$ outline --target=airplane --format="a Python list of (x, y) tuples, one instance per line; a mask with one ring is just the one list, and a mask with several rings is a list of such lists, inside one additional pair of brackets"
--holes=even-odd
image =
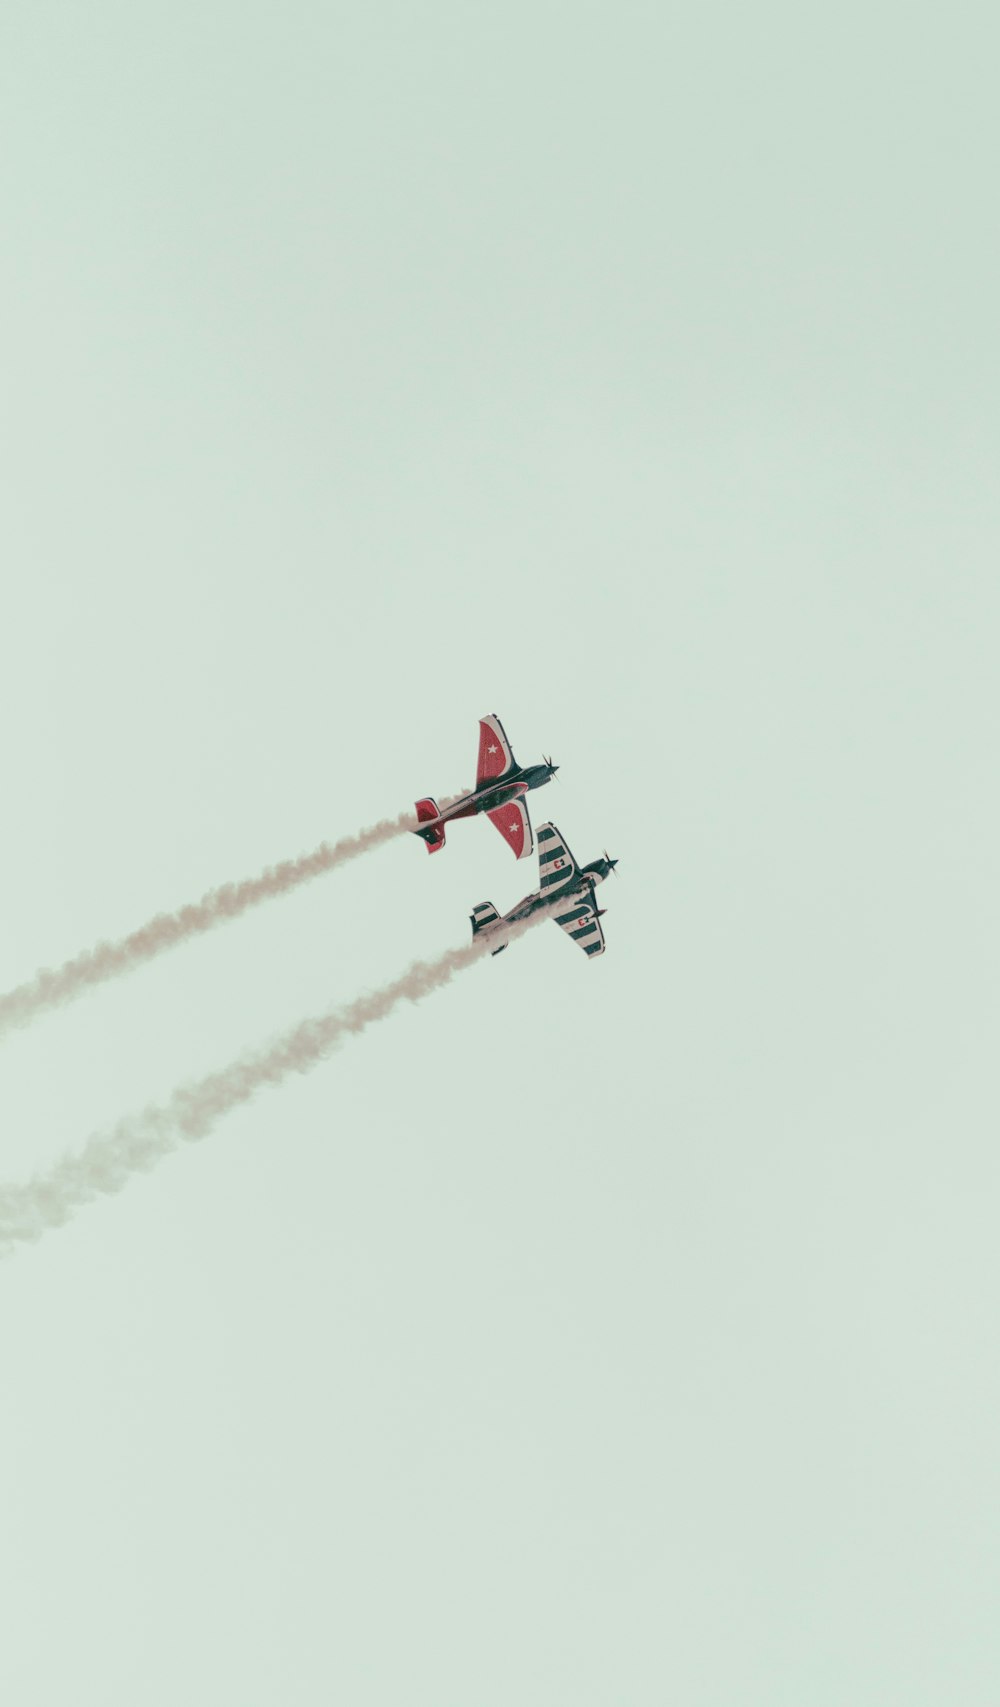
[(541, 764), (523, 768), (516, 763), (499, 718), (491, 715), (481, 719), (476, 784), (473, 790), (453, 801), (442, 811), (432, 798), (417, 800), (416, 809), (419, 827), (412, 832), (425, 840), (429, 854), (438, 851), (445, 845), (445, 826), (447, 822), (484, 812), (520, 859), (532, 854), (533, 842), (530, 820), (523, 796), (530, 790), (545, 785), (560, 768), (547, 759)]
[[(474, 940), (504, 936), (505, 929), (519, 924), (544, 910), (590, 957), (605, 953), (605, 942), (600, 921), (606, 910), (597, 908), (594, 889), (615, 869), (618, 862), (607, 855), (580, 869), (556, 825), (547, 822), (538, 829), (540, 888), (501, 917), (490, 902), (482, 903), (470, 914)], [(495, 956), (509, 945), (506, 940), (490, 951)]]

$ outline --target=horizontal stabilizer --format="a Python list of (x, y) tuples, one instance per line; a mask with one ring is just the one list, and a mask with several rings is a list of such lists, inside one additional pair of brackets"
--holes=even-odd
[(500, 916), (494, 906), (490, 902), (480, 904), (474, 909), (471, 915), (472, 931), (474, 937), (486, 926), (498, 920)]
[[(425, 840), (429, 853), (439, 851), (445, 844), (445, 828), (443, 823), (435, 823), (433, 828), (419, 828), (413, 832)], [(423, 825), (438, 819), (440, 815), (437, 804), (432, 798), (428, 797), (415, 802), (418, 824)]]

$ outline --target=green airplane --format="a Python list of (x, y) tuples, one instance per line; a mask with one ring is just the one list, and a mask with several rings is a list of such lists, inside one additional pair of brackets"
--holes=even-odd
[(605, 943), (600, 920), (606, 911), (596, 906), (595, 889), (615, 868), (618, 862), (606, 855), (581, 868), (577, 864), (564, 839), (554, 824), (548, 823), (539, 827), (537, 835), (540, 867), (540, 889), (525, 898), (502, 917), (489, 901), (478, 905), (470, 916), (474, 940), (498, 941), (491, 953), (495, 956), (508, 946), (507, 935), (511, 928), (544, 911), (592, 958), (604, 953)]

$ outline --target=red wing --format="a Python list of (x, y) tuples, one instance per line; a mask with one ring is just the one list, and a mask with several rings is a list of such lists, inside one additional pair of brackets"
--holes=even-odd
[(506, 805), (489, 811), (486, 814), (513, 850), (518, 859), (526, 857), (532, 852), (533, 838), (527, 808), (523, 800), (517, 798)]
[(489, 716), (480, 720), (480, 737), (476, 784), (477, 788), (486, 782), (495, 780), (516, 766), (510, 747), (499, 719), (495, 716)]

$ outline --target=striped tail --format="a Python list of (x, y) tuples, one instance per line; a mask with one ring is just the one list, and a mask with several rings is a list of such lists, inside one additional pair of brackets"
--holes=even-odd
[(474, 937), (486, 926), (498, 920), (500, 916), (494, 906), (490, 902), (485, 902), (476, 907), (471, 915), (472, 933)]

